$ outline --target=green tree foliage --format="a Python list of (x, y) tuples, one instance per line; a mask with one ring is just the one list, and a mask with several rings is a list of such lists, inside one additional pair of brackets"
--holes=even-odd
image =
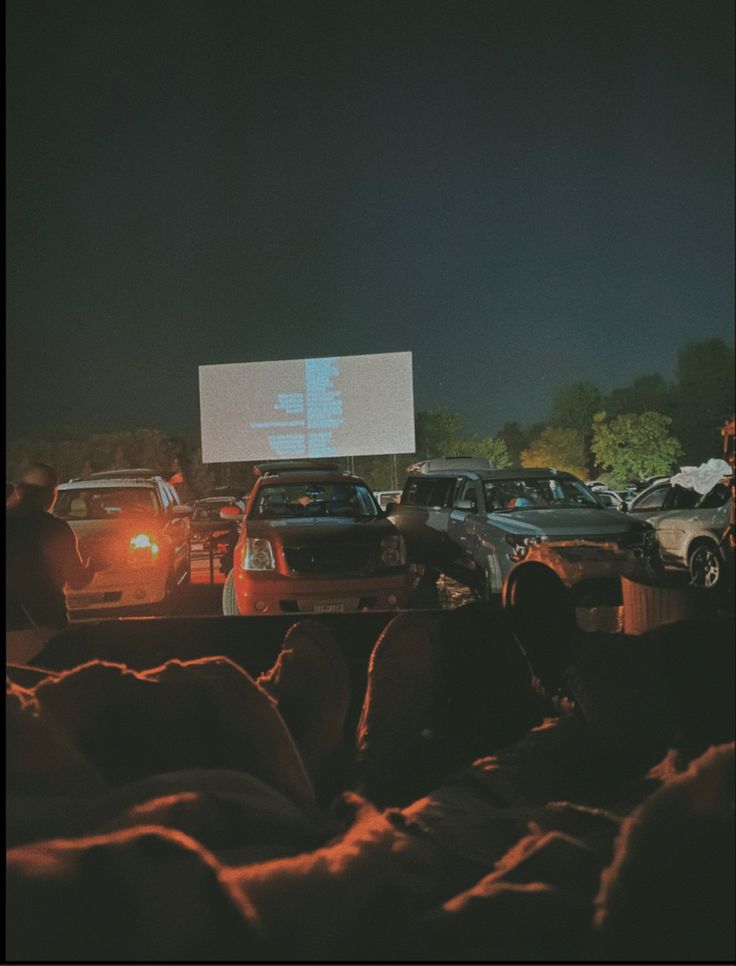
[(606, 398), (601, 408), (611, 417), (626, 414), (635, 414), (652, 411), (668, 413), (670, 406), (670, 401), (671, 390), (663, 376), (657, 372), (638, 377), (628, 386), (613, 390)]
[(604, 413), (597, 414), (594, 420), (592, 446), (593, 453), (612, 484), (619, 485), (653, 475), (668, 475), (674, 468), (682, 449), (678, 440), (670, 435), (669, 428), (672, 421), (669, 416), (656, 412), (647, 412), (640, 414), (624, 414), (607, 421)]
[(601, 409), (601, 394), (598, 388), (592, 383), (588, 381), (581, 381), (561, 386), (555, 391), (552, 399), (551, 426), (573, 429), (583, 435), (589, 433), (594, 414)]
[(585, 458), (585, 448), (583, 434), (574, 428), (554, 426), (549, 426), (542, 431), (520, 455), (521, 465), (525, 467), (553, 467), (559, 470), (569, 472), (583, 479), (586, 479)]
[(710, 458), (720, 456), (722, 445), (720, 430), (725, 421), (734, 415), (735, 403), (735, 366), (734, 349), (717, 338), (688, 344), (679, 351), (676, 372), (676, 382), (672, 391), (672, 406), (670, 410), (673, 432), (683, 445), (684, 462), (696, 465)]
[(482, 438), (476, 437), (457, 440), (457, 455), (463, 455), (491, 460), (496, 468), (503, 468), (510, 465), (507, 448), (505, 441), (499, 438), (486, 437)]

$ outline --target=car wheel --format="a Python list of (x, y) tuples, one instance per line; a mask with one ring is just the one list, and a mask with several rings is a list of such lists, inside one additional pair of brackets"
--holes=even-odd
[(689, 556), (689, 568), (691, 579), (691, 584), (697, 587), (712, 589), (718, 587), (721, 581), (723, 569), (723, 564), (716, 546), (710, 543), (701, 543), (692, 549)]
[(241, 616), (237, 604), (233, 571), (231, 570), (226, 579), (223, 589), (222, 607), (224, 616)]

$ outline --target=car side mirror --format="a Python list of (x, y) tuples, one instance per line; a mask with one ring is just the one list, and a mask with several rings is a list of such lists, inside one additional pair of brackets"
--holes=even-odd
[(629, 507), (627, 502), (626, 501), (622, 501), (619, 507), (619, 508), (622, 512), (626, 513), (629, 511)]
[(241, 511), (237, 507), (231, 506), (224, 506), (219, 512), (220, 519), (229, 521), (232, 520), (241, 519), (243, 515)]
[(455, 509), (473, 511), (477, 509), (475, 500), (460, 500), (455, 503)]
[(396, 501), (389, 501), (384, 509), (384, 514), (389, 515), (394, 512), (398, 509), (399, 505)]

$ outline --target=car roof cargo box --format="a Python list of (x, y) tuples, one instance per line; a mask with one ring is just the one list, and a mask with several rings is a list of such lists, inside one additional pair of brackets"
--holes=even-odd
[(408, 468), (408, 472), (421, 473), (428, 473), (442, 471), (486, 471), (495, 469), (495, 465), (492, 460), (465, 456), (445, 456), (416, 462)]

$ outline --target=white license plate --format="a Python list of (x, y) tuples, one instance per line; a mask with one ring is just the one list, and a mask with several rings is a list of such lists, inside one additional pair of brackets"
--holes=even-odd
[(202, 543), (192, 543), (191, 546), (191, 550), (194, 551), (200, 551), (204, 550), (204, 544)]
[(343, 612), (345, 607), (344, 602), (318, 602), (314, 604), (314, 612), (319, 612), (323, 613), (332, 612)]

